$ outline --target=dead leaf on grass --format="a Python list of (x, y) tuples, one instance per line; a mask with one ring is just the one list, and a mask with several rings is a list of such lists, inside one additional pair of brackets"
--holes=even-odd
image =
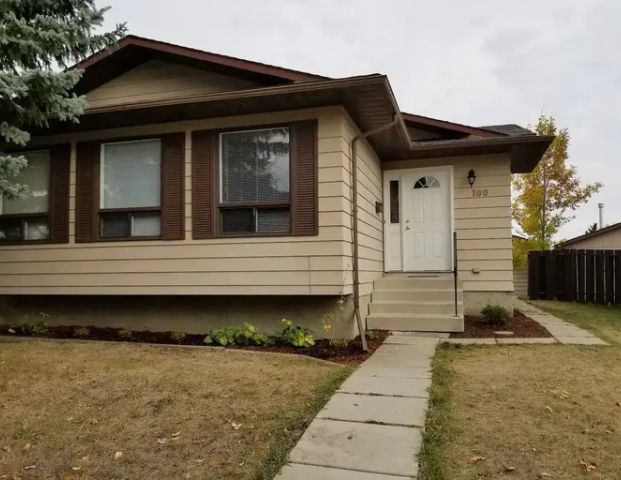
[(114, 454), (114, 459), (116, 460), (120, 460), (123, 456), (124, 455), (122, 451), (116, 451)]
[(31, 448), (31, 444), (30, 443), (26, 443), (23, 448), (23, 451), (26, 452), (30, 451)]
[(468, 461), (469, 464), (475, 464), (485, 460), (485, 457), (481, 456), (472, 456)]
[(172, 432), (171, 437), (176, 437), (180, 436), (181, 432), (182, 431), (178, 431), (178, 432), (173, 433)]
[(544, 472), (543, 472), (539, 474), (540, 478), (552, 478), (552, 475), (548, 473)]
[(545, 410), (549, 412), (550, 413), (554, 412), (553, 411), (553, 409), (549, 406), (545, 406)]
[(164, 438), (157, 438), (157, 443), (158, 443), (162, 445), (167, 443), (168, 439)]
[(234, 430), (238, 430), (240, 429), (242, 425), (241, 423), (237, 423), (229, 419), (227, 419), (227, 421), (231, 426)]
[(36, 468), (36, 465), (31, 465), (29, 466), (25, 466), (24, 469), (27, 470), (31, 470)]
[(587, 462), (583, 460), (579, 460), (579, 465), (583, 467), (586, 473), (588, 473), (597, 468), (596, 465), (590, 462)]
[(504, 465), (504, 468), (506, 472), (512, 472), (516, 470), (516, 467), (507, 465)]

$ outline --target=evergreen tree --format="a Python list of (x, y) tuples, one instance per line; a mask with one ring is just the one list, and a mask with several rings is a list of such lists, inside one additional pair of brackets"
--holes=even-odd
[(592, 223), (585, 232), (585, 234), (590, 234), (596, 232), (598, 229), (598, 223)]
[(52, 118), (64, 121), (76, 121), (83, 112), (86, 100), (72, 92), (83, 71), (76, 69), (67, 69), (68, 66), (113, 43), (126, 32), (125, 24), (117, 25), (111, 32), (95, 33), (94, 30), (102, 25), (104, 15), (108, 8), (96, 8), (94, 0), (0, 0), (0, 195), (11, 197), (18, 195), (24, 190), (24, 186), (15, 184), (12, 179), (26, 164), (25, 157), (18, 155), (10, 155), (7, 151), (27, 145), (30, 138), (29, 129), (33, 127), (46, 127)]

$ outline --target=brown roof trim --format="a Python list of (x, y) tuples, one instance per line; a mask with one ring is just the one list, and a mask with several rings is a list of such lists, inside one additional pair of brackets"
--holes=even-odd
[(217, 64), (236, 69), (249, 71), (258, 74), (271, 76), (294, 82), (326, 79), (327, 77), (285, 68), (209, 52), (133, 35), (127, 35), (110, 47), (98, 51), (70, 68), (87, 69), (101, 60), (110, 56), (121, 49), (131, 46), (141, 47), (193, 59)]
[(563, 247), (574, 244), (583, 240), (589, 239), (604, 234), (620, 229), (621, 229), (621, 222), (616, 223), (597, 230), (591, 233), (581, 235), (564, 241), (559, 243), (560, 246)]
[(369, 85), (388, 84), (386, 75), (373, 74), (365, 76), (349, 77), (340, 79), (317, 81), (302, 82), (290, 84), (248, 89), (196, 95), (166, 99), (141, 101), (103, 107), (87, 108), (84, 114), (94, 114), (133, 110), (156, 107), (222, 100), (237, 99), (272, 96), (282, 94), (303, 93), (338, 88), (355, 87)]
[(424, 116), (409, 113), (405, 112), (401, 112), (401, 115), (406, 122), (413, 122), (434, 127), (446, 129), (461, 133), (486, 137), (503, 137), (503, 134), (482, 128), (478, 127), (474, 127)]

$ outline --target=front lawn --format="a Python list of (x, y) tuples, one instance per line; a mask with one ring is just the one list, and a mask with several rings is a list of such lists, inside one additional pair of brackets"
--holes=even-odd
[(621, 310), (605, 307), (565, 304), (558, 302), (537, 302), (537, 306), (586, 328), (614, 344), (610, 347), (593, 347), (561, 345), (470, 347), (446, 346), (439, 348), (435, 358), (431, 405), (428, 413), (420, 476), (421, 480), (534, 479), (617, 479), (621, 468), (620, 449), (621, 441)]
[(84, 480), (93, 479), (269, 479), (276, 473), (288, 452), (314, 415), (349, 372), (349, 368), (301, 357), (217, 349), (195, 349), (127, 344), (34, 341), (0, 342), (0, 478)]

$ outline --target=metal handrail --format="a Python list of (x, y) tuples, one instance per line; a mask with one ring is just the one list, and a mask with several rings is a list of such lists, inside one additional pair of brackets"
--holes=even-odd
[(454, 288), (454, 301), (455, 317), (459, 316), (458, 315), (458, 270), (457, 247), (457, 235), (456, 231), (453, 231), (453, 266)]

